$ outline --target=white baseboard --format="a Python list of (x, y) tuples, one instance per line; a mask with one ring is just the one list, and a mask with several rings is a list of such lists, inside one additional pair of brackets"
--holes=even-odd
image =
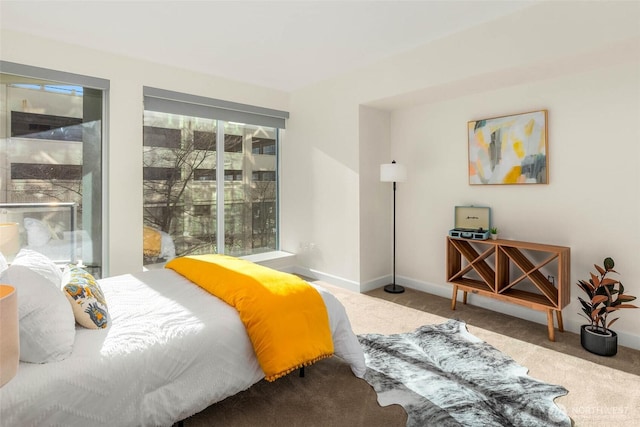
[[(494, 311), (509, 315), (537, 323), (547, 326), (547, 318), (545, 312), (534, 310), (475, 294), (468, 293), (467, 304), (479, 306)], [(451, 300), (453, 293), (452, 285), (438, 285), (420, 281), (406, 277), (398, 276), (396, 282), (400, 285), (446, 298)], [(640, 335), (616, 331), (618, 335), (618, 341), (619, 345), (640, 350)], [(580, 334), (580, 328), (583, 323), (565, 317), (563, 323), (564, 329), (573, 333)], [(462, 302), (462, 292), (458, 292), (459, 296), (458, 301)], [(451, 317), (455, 317), (455, 311), (451, 311)]]
[[(468, 293), (467, 304), (479, 306), (491, 310), (547, 326), (547, 318), (545, 312), (525, 308), (518, 305), (507, 303), (479, 295)], [(323, 280), (352, 291), (362, 293), (376, 289), (390, 283), (392, 279), (391, 275), (380, 277), (360, 284), (354, 281), (296, 265), (292, 272), (319, 280)], [(402, 276), (396, 276), (396, 284), (451, 300), (453, 290), (451, 285), (441, 285), (425, 282)], [(640, 335), (616, 331), (618, 335), (618, 345), (640, 350)], [(566, 330), (580, 335), (580, 327), (584, 323), (565, 318), (563, 323)], [(462, 302), (462, 292), (459, 292), (458, 301)], [(455, 318), (455, 311), (451, 311), (451, 317)]]
[(267, 267), (284, 272), (293, 273), (295, 268), (296, 260), (296, 255), (288, 252), (280, 251), (273, 251), (269, 252), (254, 254), (241, 257), (242, 258)]
[(322, 280), (327, 282), (333, 285), (341, 287), (351, 291), (360, 293), (360, 286), (357, 282), (329, 274), (316, 270), (295, 265), (293, 272), (316, 280)]
[(365, 293), (381, 287), (386, 285), (392, 283), (392, 276), (388, 275), (387, 276), (383, 276), (360, 284), (360, 292)]

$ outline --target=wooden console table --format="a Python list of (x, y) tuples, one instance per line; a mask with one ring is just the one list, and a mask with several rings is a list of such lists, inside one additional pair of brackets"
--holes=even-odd
[[(452, 311), (456, 308), (458, 289), (463, 291), (463, 303), (467, 303), (467, 293), (469, 292), (547, 312), (548, 336), (550, 341), (555, 341), (553, 313), (555, 310), (559, 331), (563, 332), (562, 310), (570, 301), (570, 248), (566, 247), (508, 240), (470, 240), (447, 237), (446, 266), (446, 277), (448, 282), (453, 284)], [(547, 276), (540, 270), (544, 268), (551, 273)]]

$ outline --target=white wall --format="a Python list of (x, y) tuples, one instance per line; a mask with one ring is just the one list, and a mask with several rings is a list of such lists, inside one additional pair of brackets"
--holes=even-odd
[(359, 263), (360, 257), (359, 234), (359, 167), (358, 128), (359, 106), (355, 99), (345, 100), (351, 89), (337, 82), (320, 93), (314, 88), (293, 93), (291, 97), (290, 111), (295, 111), (295, 118), (289, 118), (287, 130), (287, 141), (282, 149), (281, 189), (281, 216), (283, 227), (281, 238), (281, 250), (297, 252), (300, 272), (315, 277), (327, 279), (351, 289), (359, 289)]
[[(294, 204), (305, 199), (304, 212), (327, 212), (289, 224), (288, 246), (296, 249), (299, 237), (322, 240), (323, 249), (300, 260), (302, 269), (309, 265), (347, 287), (356, 282), (362, 291), (378, 286), (391, 275), (391, 254), (390, 223), (386, 231), (375, 234), (375, 227), (390, 219), (391, 195), (373, 172), (391, 157), (408, 166), (409, 181), (398, 185), (398, 283), (450, 297), (452, 288), (444, 282), (444, 238), (453, 224), (453, 206), (464, 204), (490, 205), (504, 237), (572, 247), (571, 280), (572, 304), (564, 310), (565, 328), (576, 332), (582, 321), (578, 315), (576, 279), (583, 277), (606, 256), (613, 256), (623, 273), (623, 282), (630, 293), (640, 296), (640, 272), (634, 260), (640, 248), (640, 224), (633, 218), (639, 207), (640, 180), (635, 163), (639, 157), (640, 89), (640, 2), (545, 2), (501, 19), (426, 45), (371, 66), (292, 93), (290, 143), (297, 146), (296, 184), (284, 181), (283, 213), (291, 218), (302, 211)], [(539, 109), (549, 109), (550, 185), (472, 187), (468, 185), (466, 123), (470, 120)], [(640, 313), (628, 311), (615, 326), (622, 344), (640, 348)], [(546, 323), (541, 313), (475, 297), (469, 301)], [(306, 197), (313, 188), (318, 153), (329, 153), (331, 161), (325, 162), (325, 183), (322, 197)], [(366, 152), (372, 135), (377, 132), (376, 114), (384, 121), (389, 120), (391, 133), (388, 142), (382, 136), (370, 146), (379, 153)], [(382, 278), (374, 263), (388, 271)], [(352, 233), (354, 226), (360, 229), (360, 237)], [(356, 117), (356, 106), (366, 106)], [(371, 107), (387, 111), (377, 113)]]
[[(571, 250), (571, 287), (572, 303), (564, 311), (565, 327), (576, 332), (584, 321), (577, 314), (580, 310), (577, 295), (584, 296), (574, 283), (579, 279), (588, 279), (594, 263), (601, 265), (606, 255), (614, 258), (619, 276), (629, 293), (640, 297), (640, 265), (637, 261), (640, 248), (640, 227), (637, 217), (640, 207), (640, 180), (638, 170), (640, 155), (640, 61), (499, 90), (395, 111), (391, 121), (391, 138), (398, 156), (406, 160), (412, 179), (404, 184), (405, 196), (398, 208), (399, 235), (398, 270), (404, 281), (412, 287), (450, 297), (452, 288), (446, 284), (445, 269), (444, 235), (453, 225), (453, 207), (457, 205), (478, 205), (492, 207), (493, 223), (499, 227), (503, 238), (569, 246)], [(549, 112), (549, 184), (528, 186), (468, 186), (467, 137), (465, 123), (470, 120), (519, 112), (546, 107)], [(640, 312), (625, 311), (614, 327), (626, 345), (640, 346), (638, 331)], [(484, 298), (470, 295), (470, 304), (490, 305), (496, 309), (545, 323), (545, 314), (490, 302)]]
[[(287, 111), (289, 98), (287, 93), (263, 88), (116, 55), (65, 44), (16, 32), (2, 30), (0, 34), (0, 51), (2, 60), (107, 79), (110, 83), (108, 118), (108, 182), (107, 213), (104, 218), (108, 233), (108, 274), (112, 275), (142, 270), (142, 142), (143, 86), (149, 86)], [(141, 236), (137, 240), (130, 236)]]
[(372, 288), (383, 286), (389, 283), (388, 277), (389, 271), (392, 266), (392, 260), (388, 255), (388, 242), (392, 241), (392, 213), (389, 203), (389, 195), (393, 193), (392, 183), (380, 183), (380, 164), (392, 162), (390, 144), (390, 113), (378, 110), (369, 107), (361, 106), (359, 119), (360, 161), (360, 247), (365, 249), (366, 256), (360, 258), (360, 283), (365, 283)]

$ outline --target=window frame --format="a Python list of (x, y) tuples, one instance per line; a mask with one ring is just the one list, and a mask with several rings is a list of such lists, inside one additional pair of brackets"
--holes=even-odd
[[(289, 116), (289, 112), (177, 92), (145, 86), (143, 90), (145, 115), (147, 111), (215, 120), (217, 124), (214, 140), (216, 151), (215, 181), (217, 185), (222, 185), (220, 189), (216, 186), (216, 245), (218, 253), (225, 253), (226, 248), (225, 239), (226, 222), (225, 217), (225, 183), (244, 183), (248, 180), (252, 180), (252, 175), (244, 177), (241, 170), (232, 172), (232, 168), (225, 169), (225, 155), (275, 156), (274, 180), (260, 181), (265, 182), (275, 181), (277, 185), (274, 189), (276, 215), (274, 219), (275, 225), (275, 250), (279, 250), (280, 239), (279, 214), (280, 198), (278, 170), (280, 166), (279, 153), (280, 132), (286, 128), (286, 120)], [(227, 150), (230, 140), (234, 139), (233, 135), (225, 133), (225, 126), (229, 123), (246, 124), (250, 126), (263, 126), (275, 129), (275, 138), (260, 138), (264, 140), (273, 140), (272, 144), (274, 153), (253, 153), (253, 144), (246, 148), (244, 142), (240, 145), (241, 149), (237, 147), (237, 140), (233, 150)], [(259, 151), (265, 151), (260, 145)], [(258, 143), (265, 145), (263, 140)], [(228, 180), (232, 175), (234, 180)], [(214, 182), (207, 180), (201, 180), (205, 182)], [(249, 149), (249, 153), (244, 152)]]
[[(109, 230), (108, 205), (108, 188), (109, 166), (107, 151), (109, 143), (109, 134), (108, 130), (109, 114), (110, 81), (106, 79), (23, 64), (0, 60), (0, 74), (11, 75), (67, 85), (74, 86), (101, 91), (101, 120), (100, 127), (101, 137), (99, 158), (100, 162), (100, 174), (99, 197), (100, 203), (99, 212), (101, 217), (96, 220), (100, 222), (100, 245), (99, 270), (95, 276), (107, 277), (109, 273), (109, 254), (108, 249), (109, 243), (108, 234)], [(95, 200), (95, 195), (88, 195), (91, 199)], [(93, 205), (91, 209), (95, 212)], [(24, 136), (17, 136), (18, 139)], [(7, 138), (12, 137), (7, 134)]]

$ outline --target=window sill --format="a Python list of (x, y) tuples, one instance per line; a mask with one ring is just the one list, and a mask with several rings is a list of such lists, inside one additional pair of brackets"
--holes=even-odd
[[(294, 268), (296, 255), (288, 252), (280, 251), (271, 251), (262, 253), (242, 256), (240, 258), (281, 271), (292, 272)], [(148, 264), (143, 267), (143, 271), (155, 269), (164, 268), (165, 263), (158, 263), (156, 264)]]
[(255, 263), (281, 271), (292, 272), (294, 268), (296, 255), (288, 252), (280, 251), (271, 251), (262, 253), (249, 255), (240, 257), (240, 258), (248, 260)]

